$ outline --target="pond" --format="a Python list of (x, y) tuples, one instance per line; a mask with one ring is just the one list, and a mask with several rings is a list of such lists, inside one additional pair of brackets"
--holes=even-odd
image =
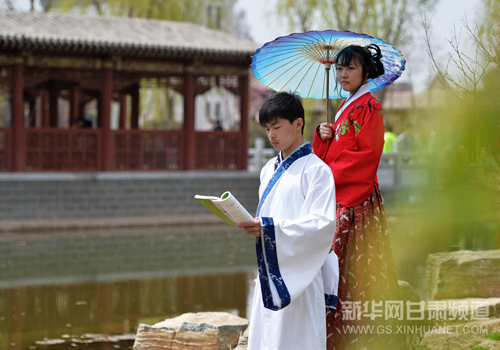
[[(238, 229), (225, 225), (211, 225), (81, 230), (48, 232), (0, 233), (0, 350), (40, 349), (36, 342), (47, 338), (56, 339), (69, 335), (98, 334), (114, 335), (134, 333), (141, 322), (150, 325), (188, 312), (225, 311), (247, 319), (256, 275), (255, 240)], [(429, 253), (449, 250), (449, 237), (445, 234), (440, 240), (433, 230), (419, 229), (418, 217), (400, 215), (387, 217), (398, 278), (410, 282), (421, 297), (425, 300), (425, 261)], [(464, 235), (459, 249), (492, 249), (496, 244), (498, 225), (491, 229), (481, 228), (479, 232), (471, 231)], [(474, 237), (474, 244), (468, 242), (469, 235)]]
[(188, 312), (225, 311), (246, 318), (256, 273), (255, 240), (238, 229), (229, 226), (209, 225), (171, 227), (86, 230), (5, 234), (0, 235), (0, 350), (37, 349), (36, 340), (60, 338), (67, 334), (77, 335), (91, 333), (112, 335), (117, 334), (134, 333), (140, 323), (151, 324)]

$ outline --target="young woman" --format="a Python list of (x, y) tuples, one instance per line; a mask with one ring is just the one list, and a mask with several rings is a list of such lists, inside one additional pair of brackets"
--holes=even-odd
[(337, 211), (336, 215), (337, 223), (332, 249), (338, 255), (340, 274), (337, 309), (327, 313), (328, 350), (361, 349), (404, 349), (391, 337), (382, 337), (366, 328), (356, 326), (382, 326), (387, 318), (385, 311), (385, 301), (398, 300), (398, 285), (380, 192), (376, 175), (384, 144), (384, 121), (382, 108), (379, 101), (371, 95), (367, 80), (378, 77), (384, 73), (380, 48), (374, 44), (366, 47), (356, 46), (349, 46), (340, 51), (336, 59), (336, 70), (338, 82), (343, 90), (350, 93), (349, 97), (343, 102), (332, 124), (326, 123), (320, 124), (317, 128), (313, 143), (314, 152), (332, 168), (336, 189)]

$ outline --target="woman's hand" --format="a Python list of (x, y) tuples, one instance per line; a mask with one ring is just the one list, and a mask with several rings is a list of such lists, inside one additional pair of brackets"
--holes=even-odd
[(256, 237), (260, 237), (261, 235), (261, 223), (259, 218), (254, 218), (253, 221), (237, 224), (237, 226), (248, 234), (253, 235)]
[(319, 135), (322, 140), (324, 140), (332, 138), (333, 136), (332, 124), (325, 122), (326, 123), (321, 123), (319, 127)]

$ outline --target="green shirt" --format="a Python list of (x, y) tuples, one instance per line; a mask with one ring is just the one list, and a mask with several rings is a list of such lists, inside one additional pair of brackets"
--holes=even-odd
[(384, 141), (385, 141), (383, 149), (383, 153), (390, 153), (394, 152), (394, 142), (396, 141), (397, 137), (397, 136), (395, 133), (391, 132), (385, 132), (384, 135)]

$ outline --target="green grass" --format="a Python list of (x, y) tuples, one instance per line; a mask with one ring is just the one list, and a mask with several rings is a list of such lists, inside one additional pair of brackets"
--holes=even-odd
[[(495, 332), (487, 335), (484, 337), (490, 339), (497, 341), (500, 341), (500, 332), (498, 331)], [(460, 349), (463, 350), (491, 350), (490, 348), (482, 347), (472, 347), (465, 349)], [(413, 350), (432, 350), (426, 345), (419, 345)]]
[(486, 335), (485, 338), (488, 338), (496, 341), (500, 341), (500, 332), (497, 331), (491, 334)]

